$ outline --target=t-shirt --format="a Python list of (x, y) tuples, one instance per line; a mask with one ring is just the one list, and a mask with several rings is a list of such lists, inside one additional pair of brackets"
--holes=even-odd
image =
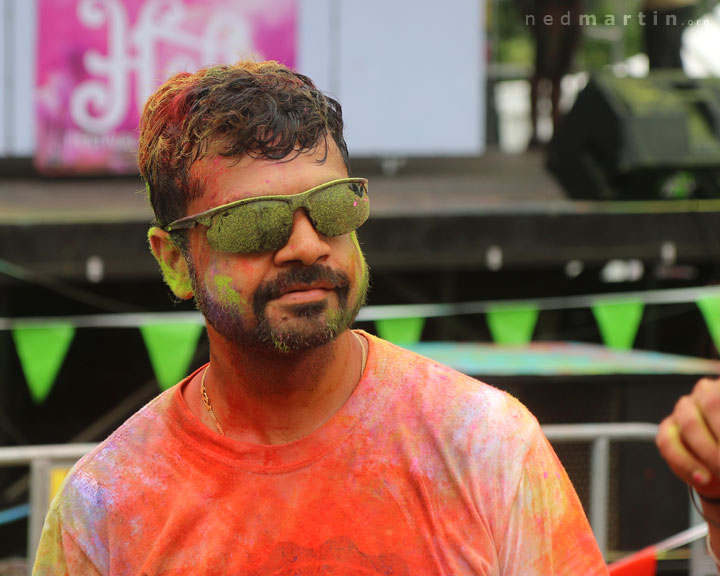
[(588, 576), (608, 573), (582, 509), (564, 470), (533, 417), (522, 404), (504, 392), (370, 335), (368, 361), (363, 377), (347, 402), (327, 423), (305, 438), (281, 446), (238, 442), (206, 428), (188, 409), (181, 392), (190, 377), (151, 401), (73, 468), (48, 512), (34, 571), (36, 575), (57, 574), (149, 575), (168, 574), (299, 575), (442, 575)]

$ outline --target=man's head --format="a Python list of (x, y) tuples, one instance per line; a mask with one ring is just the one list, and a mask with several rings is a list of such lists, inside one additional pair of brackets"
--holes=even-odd
[[(317, 90), (310, 80), (278, 64), (252, 62), (211, 68), (192, 74), (181, 74), (167, 81), (147, 102), (142, 119), (139, 162), (158, 224), (149, 231), (151, 246), (169, 286), (179, 298), (194, 297), (214, 333), (238, 345), (290, 351), (316, 347), (329, 342), (352, 323), (367, 291), (367, 269), (353, 230), (367, 217), (367, 196), (363, 179), (350, 179), (340, 105)], [(261, 238), (253, 243), (253, 225)]]
[(202, 194), (202, 182), (192, 177), (191, 168), (195, 162), (211, 155), (233, 158), (248, 156), (260, 159), (283, 160), (328, 144), (328, 137), (335, 143), (349, 172), (348, 152), (344, 138), (341, 106), (338, 102), (320, 92), (309, 78), (275, 62), (240, 62), (231, 66), (222, 65), (206, 68), (194, 73), (181, 73), (169, 79), (149, 98), (143, 111), (138, 159), (140, 172), (145, 181), (157, 224), (161, 227), (187, 214), (188, 202)]

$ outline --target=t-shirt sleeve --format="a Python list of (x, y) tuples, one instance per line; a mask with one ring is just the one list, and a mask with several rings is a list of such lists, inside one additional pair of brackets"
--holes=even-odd
[(75, 540), (63, 527), (57, 509), (51, 508), (46, 517), (33, 569), (32, 576), (99, 576), (101, 573), (78, 545)]
[(586, 576), (607, 575), (608, 571), (593, 535), (580, 501), (559, 459), (538, 427), (525, 458), (516, 493), (511, 506), (503, 540), (498, 551), (502, 576)]

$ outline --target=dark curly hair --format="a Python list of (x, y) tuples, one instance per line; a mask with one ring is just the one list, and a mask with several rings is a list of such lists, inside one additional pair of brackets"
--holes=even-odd
[(193, 163), (210, 154), (239, 159), (243, 156), (273, 160), (290, 159), (324, 145), (327, 154), (327, 136), (331, 137), (339, 148), (349, 173), (350, 169), (347, 149), (343, 134), (342, 108), (338, 102), (320, 92), (309, 78), (273, 61), (263, 62), (243, 61), (232, 65), (211, 66), (193, 73), (180, 73), (167, 80), (146, 102), (141, 119), (138, 163), (155, 216), (155, 225), (163, 226), (186, 215), (188, 202), (202, 194), (201, 182), (193, 182), (190, 172)]

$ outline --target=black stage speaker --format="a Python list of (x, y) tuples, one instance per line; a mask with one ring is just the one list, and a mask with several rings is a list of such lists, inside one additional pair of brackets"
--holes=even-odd
[(644, 78), (618, 77), (605, 73), (592, 77), (585, 89), (579, 94), (575, 104), (562, 121), (548, 147), (547, 166), (571, 198), (602, 200), (632, 200), (694, 198), (720, 198), (720, 78), (689, 79), (681, 71), (657, 71)]

